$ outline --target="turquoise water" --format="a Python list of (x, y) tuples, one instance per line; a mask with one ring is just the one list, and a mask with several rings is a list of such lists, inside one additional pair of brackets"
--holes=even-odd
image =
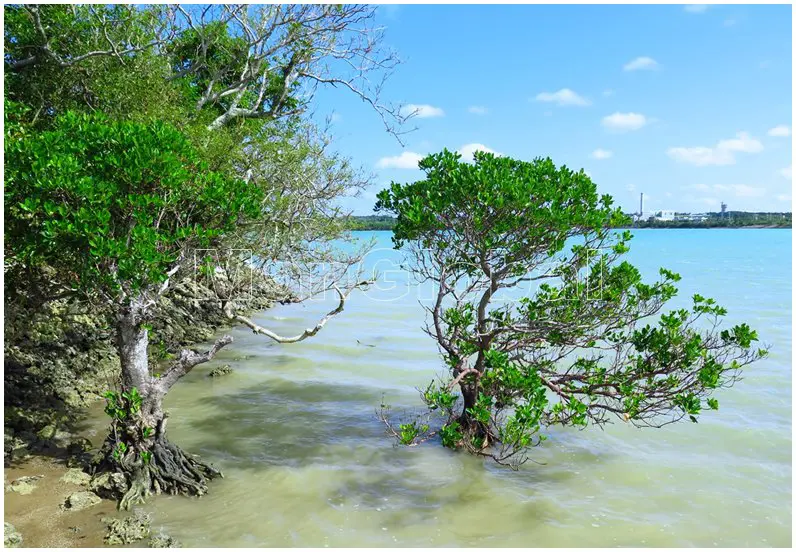
[[(198, 367), (167, 397), (171, 439), (221, 466), (227, 477), (212, 484), (210, 495), (196, 500), (162, 496), (148, 505), (163, 528), (190, 546), (791, 546), (791, 230), (636, 230), (629, 259), (652, 279), (661, 265), (682, 274), (680, 304), (687, 304), (694, 292), (713, 297), (728, 309), (728, 323), (747, 321), (771, 347), (770, 357), (748, 368), (743, 381), (719, 394), (720, 411), (703, 414), (699, 424), (683, 423), (659, 429), (637, 429), (620, 422), (601, 430), (552, 429), (547, 443), (533, 451), (533, 460), (516, 472), (445, 449), (435, 443), (397, 449), (374, 413), (383, 399), (399, 414), (422, 406), (416, 389), (443, 372), (434, 342), (422, 332), (422, 295), (396, 267), (401, 255), (391, 249), (389, 232), (361, 233), (376, 238), (378, 248), (367, 258), (367, 267), (379, 269), (380, 279), (368, 292), (354, 292), (341, 315), (333, 319), (315, 338), (293, 345), (277, 345), (240, 328), (230, 331), (236, 340), (212, 363)], [(335, 304), (331, 296), (325, 301), (276, 307), (255, 317), (258, 323), (285, 335), (301, 332)], [(236, 371), (226, 378), (206, 378), (213, 366), (229, 362)]]

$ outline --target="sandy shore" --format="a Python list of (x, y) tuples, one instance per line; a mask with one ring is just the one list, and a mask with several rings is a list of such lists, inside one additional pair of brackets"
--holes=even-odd
[[(99, 504), (81, 511), (64, 511), (60, 507), (66, 497), (85, 488), (79, 485), (60, 480), (68, 469), (62, 459), (39, 456), (34, 456), (17, 465), (5, 468), (4, 503), (4, 520), (12, 524), (23, 537), (22, 547), (103, 547), (103, 537), (106, 527), (100, 520), (104, 517), (118, 515), (114, 501), (104, 500)], [(7, 489), (7, 484), (23, 476), (43, 476), (36, 484), (36, 488), (29, 494), (23, 495)]]

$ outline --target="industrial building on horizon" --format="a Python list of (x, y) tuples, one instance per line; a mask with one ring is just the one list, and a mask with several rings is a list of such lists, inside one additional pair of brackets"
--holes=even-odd
[[(705, 221), (711, 216), (707, 213), (694, 213), (678, 212), (670, 210), (644, 211), (644, 192), (640, 193), (639, 210), (635, 213), (628, 214), (636, 221), (647, 221), (651, 220), (662, 221)], [(727, 213), (727, 204), (721, 201), (721, 214), (724, 215)]]

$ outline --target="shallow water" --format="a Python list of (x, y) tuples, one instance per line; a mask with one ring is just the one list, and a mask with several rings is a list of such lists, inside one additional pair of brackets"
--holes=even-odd
[[(791, 230), (639, 230), (634, 238), (631, 260), (653, 279), (660, 264), (681, 273), (683, 305), (695, 291), (714, 298), (729, 310), (728, 322), (748, 321), (772, 347), (770, 358), (749, 367), (744, 380), (732, 389), (719, 392), (720, 412), (705, 413), (698, 424), (684, 423), (660, 429), (635, 429), (620, 422), (601, 430), (553, 430), (547, 443), (532, 452), (533, 460), (517, 472), (446, 450), (434, 442), (408, 449), (395, 447), (374, 412), (384, 399), (396, 413), (421, 407), (416, 387), (425, 386), (442, 368), (433, 341), (420, 330), (424, 314), (418, 303), (418, 291), (388, 265), (400, 255), (387, 249), (376, 250), (367, 262), (383, 271), (379, 284), (366, 293), (352, 294), (343, 314), (332, 320), (315, 338), (293, 345), (277, 345), (240, 328), (230, 331), (236, 340), (212, 363), (198, 367), (167, 396), (171, 439), (223, 468), (226, 478), (212, 483), (210, 495), (199, 499), (160, 497), (147, 505), (165, 530), (189, 546), (791, 546)], [(284, 334), (299, 333), (335, 304), (332, 297), (324, 302), (276, 307), (256, 317), (257, 322)], [(236, 370), (232, 375), (216, 379), (206, 377), (211, 368), (226, 362)], [(390, 233), (374, 231), (379, 247), (390, 248)]]

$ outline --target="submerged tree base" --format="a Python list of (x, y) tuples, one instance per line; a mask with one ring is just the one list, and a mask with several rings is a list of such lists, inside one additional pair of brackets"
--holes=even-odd
[(149, 450), (148, 461), (142, 461), (140, 453), (129, 451), (121, 456), (114, 454), (119, 448), (111, 438), (103, 446), (102, 459), (94, 472), (98, 474), (104, 472), (121, 473), (128, 483), (127, 491), (117, 496), (120, 510), (130, 510), (132, 506), (144, 503), (149, 496), (163, 493), (172, 495), (201, 496), (207, 493), (209, 480), (224, 476), (220, 470), (201, 460), (198, 456), (187, 453), (163, 437), (154, 440)]

